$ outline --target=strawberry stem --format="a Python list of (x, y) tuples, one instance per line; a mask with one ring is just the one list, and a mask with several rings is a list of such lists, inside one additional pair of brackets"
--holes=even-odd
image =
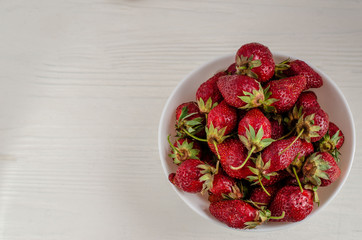
[(276, 220), (284, 218), (285, 214), (285, 212), (283, 211), (281, 216), (275, 217), (277, 216), (270, 216), (269, 219), (275, 219)]
[(236, 170), (241, 169), (246, 163), (256, 148), (256, 146), (254, 145), (249, 152), (249, 153), (247, 157), (241, 165), (237, 167), (231, 166), (231, 169)]
[(169, 134), (167, 140), (168, 138), (168, 142), (171, 148), (176, 152), (182, 156), (184, 155), (171, 143), (170, 139), (170, 135)]
[(293, 171), (293, 172), (298, 183), (300, 189), (303, 194), (303, 189), (299, 178), (296, 172), (296, 171), (295, 167), (292, 167)]
[(262, 188), (267, 195), (270, 196), (271, 196), (269, 192), (266, 190), (261, 181), (261, 178), (259, 174), (258, 179), (259, 183)]
[(220, 160), (220, 156), (218, 150), (217, 144), (216, 141), (213, 141), (213, 144), (215, 148), (215, 150), (217, 154), (218, 159)]
[(279, 153), (279, 155), (283, 154), (286, 150), (294, 144), (300, 137), (304, 131), (304, 129), (302, 129), (298, 135), (288, 147), (286, 147), (283, 151)]
[(277, 142), (279, 140), (281, 140), (287, 137), (293, 133), (295, 129), (295, 126), (292, 130), (285, 135), (283, 136), (278, 139), (277, 138)]
[(195, 136), (188, 132), (189, 131), (184, 130), (183, 132), (187, 134), (189, 136), (196, 140), (203, 142), (208, 142), (207, 139), (202, 139)]

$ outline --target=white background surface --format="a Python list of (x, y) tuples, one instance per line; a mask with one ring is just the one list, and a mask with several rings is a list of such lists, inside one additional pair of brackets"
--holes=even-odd
[(362, 2), (350, 0), (342, 1), (227, 1), (95, 0), (49, 1), (2, 0), (0, 6), (0, 239), (88, 239), (262, 239), (358, 239), (362, 231), (361, 151), (359, 139), (352, 171), (343, 189), (333, 202), (319, 214), (308, 221), (285, 231), (266, 233), (240, 232), (215, 225), (197, 215), (183, 203), (173, 191), (162, 171), (157, 148), (157, 131), (160, 114), (167, 98), (179, 81), (191, 71), (210, 59), (234, 52), (244, 43), (258, 41), (268, 46), (272, 51), (288, 53), (309, 61), (334, 79), (347, 98), (354, 116), (358, 138), (361, 134), (362, 54)]

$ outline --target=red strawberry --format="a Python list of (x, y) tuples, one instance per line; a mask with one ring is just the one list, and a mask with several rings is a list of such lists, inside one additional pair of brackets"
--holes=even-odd
[[(304, 76), (298, 75), (300, 76), (296, 76), (277, 80), (270, 81), (267, 85), (271, 94), (269, 98), (277, 100), (268, 106), (266, 103), (264, 106), (268, 111), (276, 111), (277, 113), (281, 113), (286, 112), (293, 108), (293, 107), (304, 88), (306, 83), (306, 80)], [(273, 110), (272, 108), (276, 108)]]
[[(238, 134), (241, 141), (245, 146), (248, 149), (249, 153), (245, 161), (247, 161), (251, 155), (253, 153), (262, 151), (265, 147), (269, 146), (273, 141), (270, 137), (271, 137), (271, 126), (270, 122), (266, 116), (258, 109), (254, 108), (247, 112), (244, 116), (239, 123), (238, 128)], [(236, 168), (237, 169), (244, 167), (243, 166), (244, 163)]]
[(326, 152), (317, 152), (308, 157), (303, 167), (304, 183), (310, 183), (315, 186), (327, 186), (334, 182), (339, 177), (341, 172), (332, 155)]
[(291, 222), (295, 222), (300, 221), (304, 219), (312, 212), (313, 208), (313, 191), (305, 189), (302, 193), (299, 188), (300, 187), (294, 186), (285, 186), (279, 190), (276, 194), (273, 200), (270, 205), (270, 210), (272, 215), (280, 215), (284, 210), (285, 216), (281, 219), (272, 220), (270, 221)]
[(243, 179), (252, 174), (252, 173), (248, 167), (249, 166), (255, 167), (252, 161), (248, 161), (242, 169), (235, 170), (230, 167), (236, 167), (241, 165), (245, 161), (247, 154), (247, 150), (241, 142), (237, 139), (228, 138), (222, 143), (218, 145), (218, 150), (220, 157), (220, 163), (224, 171), (231, 177), (239, 179)]
[(266, 173), (269, 173), (285, 169), (292, 163), (294, 159), (300, 151), (301, 144), (301, 140), (294, 137), (289, 137), (291, 138), (276, 141), (263, 150), (261, 155), (264, 165), (270, 161), (270, 168), (266, 169)]
[(179, 164), (184, 161), (188, 159), (200, 159), (201, 155), (201, 147), (199, 143), (186, 138), (182, 138), (177, 140), (176, 140), (173, 145), (169, 141), (171, 148), (171, 154), (169, 155), (173, 160), (175, 164)]
[(232, 75), (236, 73), (236, 63), (232, 63), (227, 69), (226, 72), (229, 74), (227, 75)]
[(217, 154), (214, 148), (214, 144), (219, 144), (224, 141), (227, 135), (233, 131), (237, 123), (237, 114), (235, 109), (231, 107), (223, 100), (219, 105), (212, 109), (208, 115), (207, 122), (207, 126), (206, 131), (208, 144), (215, 154)]
[(237, 184), (234, 179), (223, 173), (219, 172), (214, 176), (212, 184), (212, 188), (209, 189), (210, 197), (209, 195), (209, 200), (210, 202), (219, 201), (227, 199), (240, 199), (244, 196), (240, 188)]
[(332, 122), (329, 122), (329, 127), (328, 131), (319, 142), (319, 150), (323, 152), (327, 152), (331, 154), (338, 163), (341, 159), (339, 158), (340, 152), (338, 151), (342, 146), (344, 142), (344, 135), (342, 131)]
[(178, 137), (182, 137), (186, 136), (185, 131), (188, 131), (189, 133), (194, 135), (199, 133), (200, 134), (204, 131), (205, 117), (201, 114), (197, 105), (195, 102), (187, 102), (178, 106), (176, 110), (176, 122), (175, 126)]
[(301, 75), (305, 76), (305, 77), (307, 81), (306, 86), (304, 90), (306, 90), (310, 88), (318, 88), (322, 86), (323, 85), (323, 81), (320, 75), (316, 72), (307, 64), (303, 61), (299, 60), (295, 60), (289, 63), (289, 69), (284, 72), (287, 76), (292, 76)]
[(337, 132), (338, 130), (339, 132), (337, 136), (339, 137), (339, 140), (337, 142), (335, 147), (338, 149), (340, 149), (342, 146), (344, 142), (344, 135), (343, 133), (337, 125), (332, 122), (329, 122), (329, 134), (330, 136), (334, 136)]
[(265, 82), (269, 80), (274, 74), (274, 69), (275, 65), (272, 54), (269, 49), (265, 46), (259, 43), (249, 43), (240, 47), (237, 51), (235, 61), (237, 66), (237, 70), (238, 74), (247, 75), (256, 79), (260, 82)]
[[(278, 174), (274, 175), (275, 174), (271, 175), (269, 179), (265, 178), (265, 177), (261, 179), (261, 183), (265, 187), (274, 185), (289, 176), (288, 172), (285, 170), (281, 170), (276, 172)], [(259, 185), (260, 185), (260, 183), (258, 182), (254, 182)]]
[[(254, 79), (250, 77), (241, 75), (229, 75), (220, 77), (217, 83), (218, 88), (227, 103), (232, 106), (238, 108), (242, 108), (248, 107), (248, 108), (260, 106), (262, 101), (264, 101), (264, 94), (262, 89), (259, 83)], [(248, 92), (248, 95), (244, 94)]]
[(201, 84), (197, 90), (196, 94), (196, 98), (198, 106), (199, 106), (200, 112), (205, 113), (207, 113), (220, 102), (222, 101), (222, 96), (217, 87), (217, 80), (222, 76), (226, 75), (226, 73), (224, 72), (219, 72), (214, 75), (214, 76), (210, 78), (205, 82)]
[(303, 111), (304, 114), (302, 116), (298, 121), (296, 125), (296, 131), (300, 138), (304, 139), (309, 142), (314, 142), (318, 141), (327, 133), (329, 126), (329, 117), (327, 113), (325, 112), (320, 108), (315, 112), (305, 112)]
[(305, 91), (307, 92), (302, 92), (299, 97), (296, 104), (298, 108), (298, 110), (301, 106), (303, 110), (305, 112), (316, 112), (320, 107), (319, 103), (318, 103), (316, 94), (314, 92), (310, 91)]
[(268, 206), (278, 190), (279, 190), (279, 186), (277, 185), (273, 185), (271, 186), (266, 186), (265, 188), (270, 195), (266, 194), (266, 192), (260, 187), (258, 187), (252, 190), (250, 197), (251, 198), (249, 199), (258, 205), (264, 206)]
[(203, 189), (207, 189), (212, 181), (212, 177), (211, 173), (215, 171), (212, 167), (199, 160), (195, 159), (186, 160), (177, 168), (175, 177), (174, 178), (175, 185), (179, 187), (182, 191), (193, 193), (201, 192)]
[(285, 132), (285, 128), (283, 124), (277, 120), (271, 119), (270, 118), (271, 128), (271, 138), (276, 140), (282, 137), (284, 137), (283, 136)]

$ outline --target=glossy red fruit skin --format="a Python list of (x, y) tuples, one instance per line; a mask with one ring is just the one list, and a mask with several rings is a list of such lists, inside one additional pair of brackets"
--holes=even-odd
[[(205, 125), (205, 117), (199, 110), (198, 106), (196, 102), (190, 101), (191, 102), (186, 102), (181, 104), (177, 107), (175, 112), (176, 122), (176, 126), (182, 126), (182, 124), (179, 119), (181, 114), (182, 114), (182, 110), (185, 106), (187, 109), (189, 114), (195, 113), (195, 114), (183, 120), (190, 121), (196, 118), (200, 118), (202, 119), (201, 124)], [(205, 134), (204, 130), (202, 130), (197, 133), (196, 132), (196, 136), (202, 137), (206, 135)]]
[(261, 66), (253, 68), (252, 71), (259, 76), (257, 80), (260, 82), (265, 82), (272, 78), (274, 74), (275, 64), (272, 54), (269, 49), (269, 48), (259, 43), (249, 43), (240, 47), (237, 51), (235, 60), (239, 57), (243, 56), (245, 57), (249, 57), (253, 55), (253, 60), (258, 60), (258, 58), (261, 62)]
[(302, 92), (299, 97), (296, 104), (298, 108), (299, 109), (302, 105), (302, 109), (305, 111), (312, 112), (316, 112), (319, 108), (320, 110), (320, 106), (317, 99), (317, 95), (314, 92), (310, 91), (304, 91), (306, 92)]
[(269, 138), (271, 138), (271, 134), (272, 130), (271, 128), (271, 124), (268, 118), (257, 108), (252, 108), (254, 109), (249, 110), (241, 120), (238, 125), (238, 135), (247, 137), (246, 130), (247, 128), (249, 131), (249, 125), (253, 127), (255, 131), (255, 135), (256, 134), (262, 126), (264, 134), (262, 138), (262, 139)]
[(269, 195), (260, 187), (253, 189), (250, 195), (250, 200), (258, 204), (260, 203), (265, 206), (268, 206), (274, 197), (276, 193), (279, 189), (279, 186), (277, 185), (274, 185), (270, 186), (266, 186), (265, 188), (270, 195)]
[(186, 192), (192, 193), (196, 193), (201, 191), (203, 187), (203, 183), (199, 179), (202, 175), (201, 170), (198, 166), (202, 164), (205, 164), (201, 161), (196, 159), (189, 159), (185, 161), (177, 168), (175, 177), (176, 185), (182, 190)]
[(304, 90), (306, 90), (310, 88), (318, 88), (322, 86), (323, 85), (323, 81), (320, 75), (311, 68), (308, 64), (303, 61), (299, 60), (295, 60), (289, 63), (290, 67), (289, 69), (284, 72), (288, 76), (302, 75), (306, 77), (307, 82)]
[(325, 171), (329, 176), (330, 179), (329, 180), (323, 179), (321, 179), (321, 185), (322, 187), (327, 186), (336, 181), (339, 177), (341, 173), (341, 171), (335, 160), (332, 155), (327, 152), (321, 152), (317, 154), (320, 155), (321, 155), (324, 161), (325, 160), (329, 164), (331, 168), (330, 168)]
[(201, 98), (205, 104), (209, 98), (211, 98), (213, 104), (221, 102), (223, 98), (217, 86), (217, 80), (222, 76), (226, 75), (226, 73), (224, 72), (219, 72), (200, 85), (196, 92), (196, 99), (198, 102)]
[(232, 63), (227, 69), (227, 71), (226, 69), (227, 74), (232, 75), (236, 74), (236, 63)]
[[(319, 135), (319, 137), (315, 137), (311, 138), (311, 142), (315, 142), (320, 140), (327, 132), (329, 128), (329, 117), (327, 113), (323, 110), (322, 109), (318, 109), (315, 113), (314, 111), (315, 116), (314, 117), (314, 124), (320, 126), (320, 130), (317, 132)], [(308, 116), (310, 114), (309, 112)]]
[(242, 100), (238, 97), (245, 96), (244, 92), (248, 92), (252, 93), (254, 89), (255, 90), (259, 90), (259, 86), (258, 82), (254, 79), (250, 77), (242, 75), (226, 75), (228, 76), (223, 76), (218, 79), (217, 84), (218, 88), (222, 95), (225, 101), (230, 105), (234, 107), (239, 108), (245, 106), (247, 103)]
[(214, 174), (213, 184), (212, 188), (209, 190), (211, 194), (220, 196), (223, 194), (227, 194), (231, 192), (232, 192), (232, 186), (235, 185), (235, 180), (230, 177), (224, 174), (220, 173), (219, 173), (215, 175)]
[(185, 106), (188, 110), (188, 114), (195, 113), (197, 113), (187, 118), (189, 120), (191, 120), (199, 117), (204, 118), (204, 117), (200, 112), (196, 102), (190, 101), (191, 102), (186, 102), (179, 105), (176, 109), (176, 114), (175, 112), (176, 120), (178, 120), (179, 119), (182, 112), (182, 110)]
[(272, 219), (269, 221), (286, 222), (296, 222), (300, 221), (304, 219), (312, 212), (313, 208), (313, 191), (304, 189), (303, 194), (298, 186), (285, 186), (279, 190), (276, 194), (273, 200), (270, 205), (269, 209), (272, 216), (278, 216), (282, 215), (283, 210), (285, 214), (284, 218), (277, 220)]
[(298, 75), (299, 76), (290, 77), (271, 81), (266, 85), (269, 86), (269, 91), (272, 93), (270, 97), (279, 100), (270, 105), (274, 106), (277, 112), (281, 113), (289, 111), (294, 106), (305, 86), (306, 80), (304, 76)]
[[(264, 187), (265, 186), (270, 186), (274, 185), (278, 183), (289, 176), (289, 173), (285, 170), (279, 170), (281, 171), (277, 171), (278, 175), (272, 176), (271, 176), (269, 180), (265, 178), (262, 178), (261, 181)], [(258, 182), (255, 184), (260, 185)]]
[(215, 107), (209, 112), (207, 122), (207, 127), (209, 128), (212, 122), (214, 128), (218, 128), (220, 130), (226, 127), (225, 134), (226, 135), (232, 132), (236, 126), (237, 124), (237, 113), (235, 108), (231, 107), (224, 101), (223, 101)]
[(228, 226), (234, 228), (242, 228), (246, 227), (245, 223), (254, 221), (257, 217), (257, 210), (247, 203), (241, 200), (226, 200), (224, 201), (212, 202), (209, 207), (209, 211), (216, 219), (224, 223)]
[(286, 168), (291, 164), (298, 153), (299, 153), (301, 144), (301, 140), (297, 139), (286, 151), (281, 154), (280, 153), (285, 149), (294, 141), (296, 137), (289, 137), (291, 138), (276, 141), (272, 143), (262, 151), (262, 159), (265, 165), (268, 161), (271, 161), (271, 165), (269, 169), (266, 170), (266, 173), (268, 173), (282, 170)]
[(338, 135), (340, 138), (337, 143), (336, 146), (337, 149), (340, 149), (342, 146), (344, 142), (344, 135), (342, 131), (340, 129), (335, 123), (331, 122), (329, 122), (329, 131), (328, 129), (330, 137), (332, 137), (338, 130), (340, 131)]
[(314, 148), (313, 144), (308, 142), (304, 140), (301, 140), (300, 155), (298, 156), (303, 156), (307, 157), (314, 152)]
[(220, 163), (222, 167), (226, 174), (233, 178), (240, 179), (244, 179), (248, 176), (253, 175), (248, 166), (255, 167), (255, 165), (252, 161), (248, 161), (243, 168), (237, 170), (231, 169), (231, 166), (236, 167), (240, 166), (243, 163), (247, 156), (247, 150), (243, 144), (240, 140), (236, 139), (229, 138), (222, 143), (218, 145), (218, 149), (220, 156)]
[(276, 140), (284, 136), (285, 132), (285, 128), (283, 124), (278, 122), (277, 120), (271, 119), (270, 118), (271, 130), (271, 138), (275, 140)]

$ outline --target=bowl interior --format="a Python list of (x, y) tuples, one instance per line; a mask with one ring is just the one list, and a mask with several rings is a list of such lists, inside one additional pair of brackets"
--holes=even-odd
[[(341, 175), (339, 179), (328, 187), (320, 188), (318, 192), (320, 199), (320, 207), (315, 206), (313, 211), (304, 221), (305, 221), (323, 209), (337, 194), (346, 180), (351, 168), (355, 149), (355, 132), (352, 114), (347, 102), (338, 87), (329, 77), (319, 70), (308, 63), (323, 78), (324, 84), (320, 89), (310, 89), (317, 94), (320, 105), (328, 114), (331, 121), (337, 124), (343, 132), (345, 136), (345, 141), (341, 151), (341, 160), (339, 164), (341, 171)], [(175, 110), (181, 103), (189, 101), (195, 101), (195, 94), (198, 86), (219, 71), (225, 70), (230, 64), (234, 62), (234, 55), (228, 55), (216, 59), (205, 64), (191, 73), (182, 80), (174, 90), (168, 99), (163, 110), (161, 117), (158, 136), (159, 150), (161, 161), (166, 177), (171, 173), (176, 171), (177, 167), (168, 156), (170, 150), (167, 139), (167, 135), (175, 136), (174, 124), (175, 120)], [(208, 211), (209, 204), (206, 197), (199, 194), (192, 194), (183, 192), (170, 184), (179, 196), (189, 207), (202, 216), (218, 224), (228, 227), (215, 219)], [(267, 223), (248, 231), (269, 231), (287, 228), (297, 223)], [(280, 62), (288, 58), (295, 59), (294, 57), (276, 53), (272, 53), (276, 63)]]

